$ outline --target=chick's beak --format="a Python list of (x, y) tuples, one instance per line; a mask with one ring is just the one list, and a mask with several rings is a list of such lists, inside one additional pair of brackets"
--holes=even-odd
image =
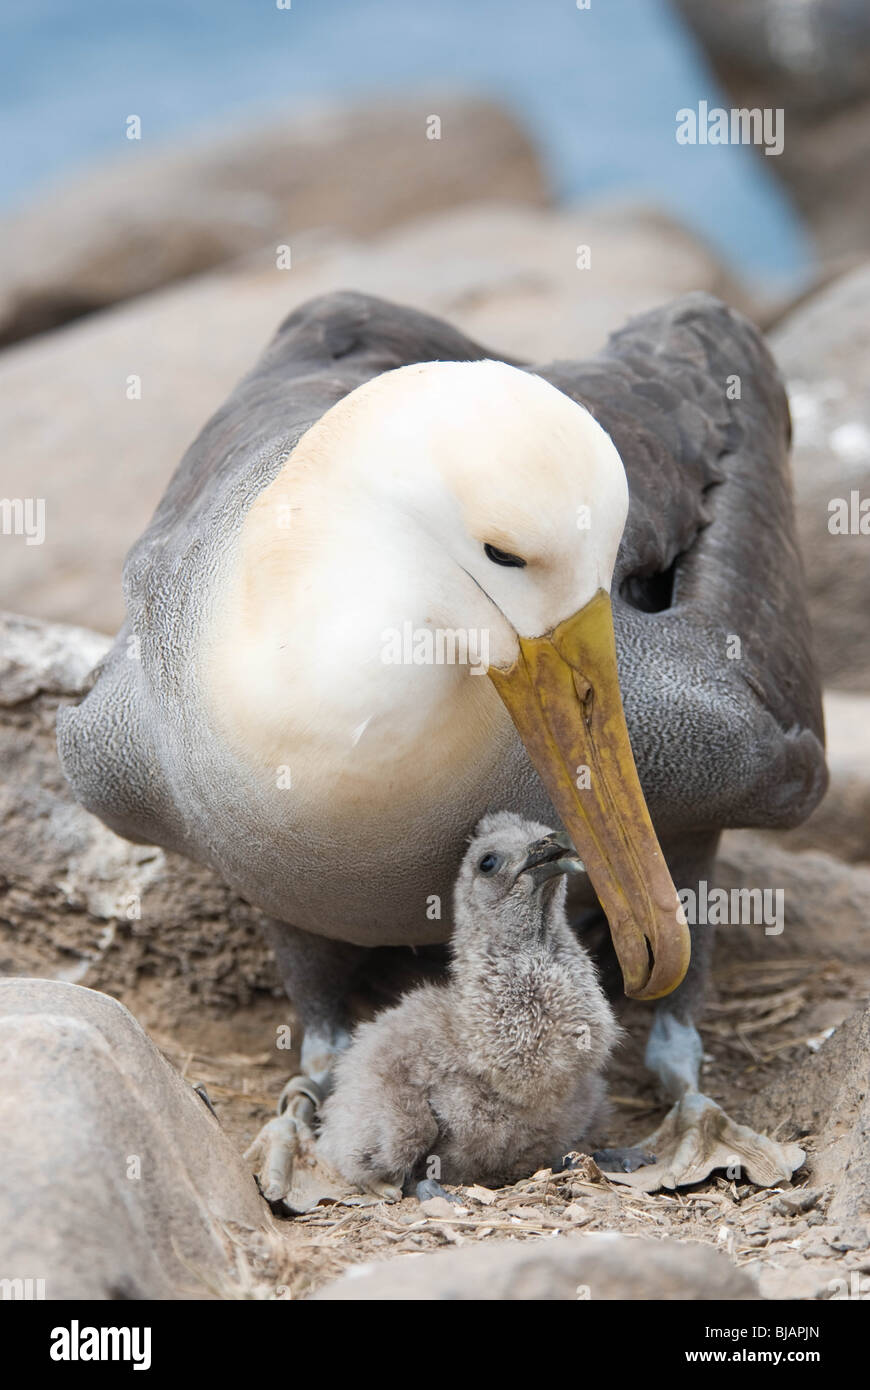
[(690, 938), (684, 914), (659, 845), (640, 786), (624, 716), (618, 678), (611, 606), (608, 594), (601, 589), (587, 605), (543, 637), (519, 638), (519, 657), (508, 671), (492, 667), (488, 671), (562, 822), (583, 861), (609, 924), (627, 995), (651, 1000), (671, 992), (682, 980), (689, 964)]
[(517, 877), (527, 874), (536, 887), (564, 874), (582, 873), (586, 868), (577, 855), (572, 843), (565, 832), (556, 832), (531, 844), (517, 873)]

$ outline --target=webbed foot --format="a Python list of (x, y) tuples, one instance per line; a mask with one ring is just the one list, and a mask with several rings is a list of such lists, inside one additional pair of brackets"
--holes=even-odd
[(643, 1147), (656, 1155), (656, 1162), (632, 1172), (605, 1170), (612, 1179), (649, 1192), (662, 1188), (671, 1189), (700, 1182), (717, 1169), (723, 1169), (731, 1177), (765, 1187), (788, 1181), (805, 1160), (805, 1152), (795, 1143), (783, 1144), (734, 1121), (713, 1100), (697, 1091), (687, 1091), (673, 1106), (658, 1129), (644, 1141)]
[(401, 1200), (403, 1196), (402, 1187), (386, 1180), (382, 1181), (373, 1180), (365, 1186), (364, 1191), (379, 1200), (391, 1203)]
[(300, 1075), (291, 1078), (284, 1087), (278, 1103), (278, 1113), (263, 1126), (245, 1154), (245, 1158), (257, 1164), (257, 1182), (266, 1201), (279, 1213), (296, 1213), (310, 1209), (317, 1202), (299, 1190), (300, 1177), (313, 1166), (314, 1119), (321, 1096), (319, 1088), (309, 1076)]
[(263, 1126), (244, 1156), (257, 1165), (257, 1181), (263, 1196), (277, 1216), (299, 1215), (312, 1210), (322, 1202), (339, 1202), (346, 1205), (363, 1205), (375, 1201), (397, 1202), (403, 1196), (401, 1188), (390, 1182), (374, 1179), (354, 1193), (344, 1178), (327, 1163), (317, 1149), (315, 1130), (317, 1109), (321, 1101), (320, 1086), (307, 1075), (296, 1075), (288, 1081), (281, 1094), (276, 1115)]
[(414, 1186), (414, 1192), (418, 1201), (422, 1203), (433, 1198), (442, 1198), (451, 1204), (459, 1206), (463, 1205), (462, 1198), (455, 1194), (449, 1193), (436, 1179), (428, 1178), (418, 1181)]

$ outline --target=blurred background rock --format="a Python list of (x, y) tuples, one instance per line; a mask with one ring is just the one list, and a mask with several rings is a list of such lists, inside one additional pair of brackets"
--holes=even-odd
[(870, 6), (866, 0), (675, 0), (700, 41), (721, 84), (736, 107), (773, 106), (786, 110), (787, 138), (772, 172), (780, 177), (810, 229), (820, 258), (826, 262), (851, 261), (870, 252)]

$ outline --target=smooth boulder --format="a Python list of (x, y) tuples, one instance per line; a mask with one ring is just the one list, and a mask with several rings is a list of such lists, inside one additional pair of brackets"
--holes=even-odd
[(236, 1242), (263, 1240), (270, 1217), (247, 1168), (200, 1097), (165, 1060), (129, 1012), (111, 997), (72, 984), (44, 980), (4, 979), (0, 981), (0, 1264), (5, 1279), (42, 1281), (41, 1294), (47, 1299), (199, 1299), (226, 1295), (232, 1287)]
[[(532, 145), (509, 114), (493, 103), (444, 89), (393, 100), (322, 104), (307, 110), (278, 112), (268, 124), (203, 135), (152, 150), (145, 122), (141, 140), (128, 140), (119, 122), (118, 159), (42, 196), (0, 225), (0, 258), (4, 271), (0, 303), (0, 343), (9, 343), (213, 267), (262, 247), (290, 246), (291, 259), (300, 236), (313, 230), (324, 241), (338, 234), (371, 234), (412, 217), (489, 196), (539, 204), (545, 200), (545, 181)], [(440, 139), (427, 138), (433, 113), (441, 119)]]
[(356, 1266), (315, 1294), (316, 1301), (432, 1300), (453, 1301), (512, 1301), (751, 1300), (759, 1298), (754, 1282), (715, 1249), (697, 1242), (656, 1240), (606, 1233), (528, 1241), (489, 1240), (485, 1243)]
[(801, 0), (791, 5), (781, 0), (675, 0), (706, 51), (724, 91), (720, 99), (711, 93), (709, 106), (782, 111), (784, 141), (778, 157), (768, 158), (756, 147), (767, 174), (784, 182), (809, 228), (824, 261), (841, 267), (870, 252), (870, 180), (866, 179), (870, 149), (870, 11), (863, 0)]

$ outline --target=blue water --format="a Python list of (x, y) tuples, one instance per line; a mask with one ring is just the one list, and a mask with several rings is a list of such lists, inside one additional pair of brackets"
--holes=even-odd
[(258, 116), (314, 96), (407, 90), (444, 80), (491, 94), (511, 107), (537, 139), (556, 191), (563, 196), (618, 194), (650, 199), (692, 225), (746, 274), (780, 286), (801, 279), (811, 263), (808, 243), (773, 175), (774, 158), (758, 158), (745, 147), (677, 145), (674, 137), (677, 108), (726, 104), (688, 34), (663, 0), (591, 0), (589, 10), (578, 10), (575, 0), (292, 0), (291, 10), (279, 10), (272, 0), (64, 0), (5, 0), (0, 17), (0, 205), (8, 206), (96, 161), (132, 152), (123, 132), (130, 113), (142, 117), (144, 145)]

